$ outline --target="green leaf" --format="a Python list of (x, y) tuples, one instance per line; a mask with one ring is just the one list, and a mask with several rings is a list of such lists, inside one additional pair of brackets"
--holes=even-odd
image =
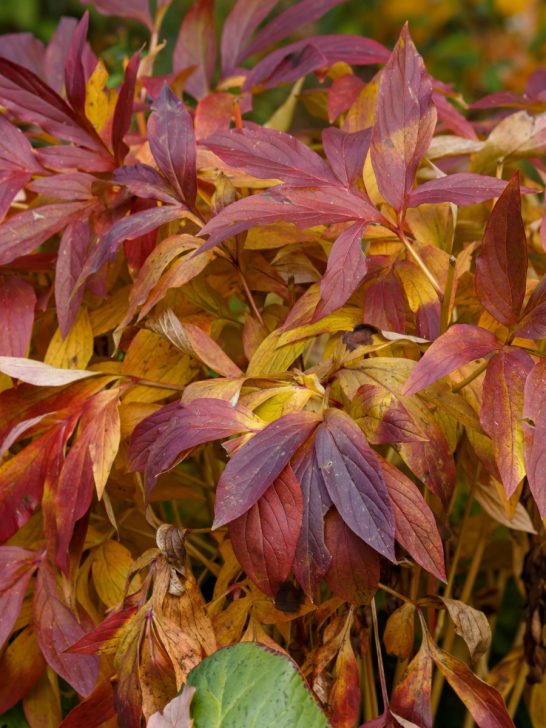
[(190, 672), (187, 684), (198, 689), (192, 701), (192, 716), (195, 728), (237, 728), (245, 727), (276, 728), (287, 726), (294, 728), (329, 728), (330, 724), (309, 691), (295, 664), (285, 656), (257, 643), (242, 643), (222, 649), (206, 659)]

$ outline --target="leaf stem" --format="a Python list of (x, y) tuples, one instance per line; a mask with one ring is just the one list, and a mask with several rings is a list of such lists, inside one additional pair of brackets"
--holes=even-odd
[(399, 226), (395, 231), (399, 238), (404, 244), (406, 249), (414, 259), (417, 264), (421, 269), (441, 299), (443, 298), (443, 292), (442, 288), (433, 274), (428, 268), (423, 260), (403, 231)]

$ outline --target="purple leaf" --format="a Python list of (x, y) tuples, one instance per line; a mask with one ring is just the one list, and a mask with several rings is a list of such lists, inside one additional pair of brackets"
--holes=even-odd
[(111, 172), (115, 166), (115, 161), (110, 153), (100, 156), (90, 150), (72, 145), (66, 144), (60, 144), (35, 150), (38, 159), (44, 166), (53, 171), (60, 172), (83, 170), (90, 173)]
[(143, 199), (151, 199), (161, 201), (171, 205), (180, 203), (175, 192), (162, 175), (154, 168), (142, 163), (138, 163), (130, 166), (125, 166), (117, 169), (114, 174), (114, 179), (119, 183), (127, 187), (128, 191), (132, 194)]
[[(137, 20), (147, 27), (152, 32), (154, 25), (149, 10), (149, 0), (93, 0), (92, 4), (103, 14), (109, 16), (113, 15)], [(79, 0), (84, 4), (89, 4), (88, 0)]]
[(473, 205), (499, 196), (506, 189), (507, 182), (501, 179), (472, 173), (458, 173), (429, 181), (417, 187), (408, 194), (407, 207), (416, 207), (425, 203), (433, 203), (450, 202), (460, 205)]
[(58, 323), (63, 338), (67, 336), (77, 316), (84, 292), (83, 286), (75, 291), (76, 284), (83, 267), (90, 243), (89, 225), (88, 220), (84, 218), (68, 224), (63, 232), (59, 247), (55, 272), (55, 298)]
[(168, 205), (155, 207), (132, 214), (117, 221), (101, 239), (90, 258), (86, 262), (78, 283), (79, 286), (91, 275), (97, 272), (107, 260), (111, 259), (117, 252), (124, 241), (133, 239), (152, 231), (164, 224), (180, 218), (182, 213), (185, 208), (181, 206)]
[(196, 151), (195, 136), (191, 116), (181, 101), (175, 97), (166, 84), (152, 109), (152, 114), (148, 123), (148, 139), (153, 156), (159, 168), (177, 193), (180, 200), (184, 200), (191, 208), (195, 202), (197, 185), (196, 176)]
[(335, 127), (329, 127), (322, 132), (323, 147), (329, 163), (339, 180), (347, 187), (358, 186), (358, 182), (362, 180), (364, 164), (371, 140), (371, 128), (352, 133), (345, 132)]
[(387, 202), (398, 212), (404, 208), (407, 196), (413, 184), (418, 165), (429, 146), (436, 124), (436, 110), (432, 102), (432, 82), (410, 36), (406, 23), (397, 44), (381, 75), (371, 146), (371, 159), (380, 192)]
[(297, 457), (293, 467), (303, 495), (303, 518), (293, 566), (294, 574), (308, 597), (313, 600), (317, 592), (321, 579), (326, 573), (330, 564), (331, 556), (326, 546), (325, 539), (324, 517), (332, 504), (331, 500), (323, 480), (321, 472), (316, 460), (313, 443), (309, 443)]
[(222, 73), (224, 77), (230, 74), (246, 56), (244, 51), (249, 39), (256, 29), (278, 2), (278, 0), (238, 0), (235, 4), (223, 25), (221, 44)]
[(44, 205), (39, 208), (27, 210), (5, 220), (0, 226), (0, 266), (9, 263), (19, 257), (26, 255), (76, 219), (85, 216), (92, 206), (88, 201), (78, 201), (76, 202), (66, 202)]
[(320, 283), (321, 298), (312, 320), (316, 321), (343, 306), (357, 289), (367, 272), (367, 260), (362, 250), (362, 237), (367, 223), (355, 223), (337, 238), (330, 252), (326, 271)]
[(54, 91), (61, 94), (65, 80), (65, 67), (67, 58), (72, 42), (73, 35), (78, 24), (77, 18), (62, 17), (59, 22), (45, 52), (44, 63), (44, 71), (45, 77), (48, 83)]
[(251, 43), (244, 52), (243, 58), (264, 50), (268, 47), (292, 34), (301, 27), (321, 18), (330, 9), (346, 1), (347, 0), (303, 0), (289, 7), (258, 32)]
[(72, 654), (65, 652), (68, 647), (82, 637), (85, 633), (74, 614), (65, 602), (58, 588), (54, 568), (46, 561), (42, 561), (38, 573), (33, 599), (33, 615), (34, 627), (40, 648), (44, 657), (50, 666), (59, 675), (81, 695), (86, 696), (90, 694), (98, 678), (99, 668), (98, 658), (94, 656)]
[(12, 33), (0, 35), (0, 57), (7, 59), (27, 69), (37, 76), (43, 79), (44, 71), (45, 49), (43, 43), (37, 38), (30, 33)]
[(95, 184), (103, 182), (99, 178), (84, 172), (73, 172), (38, 178), (27, 186), (30, 190), (48, 198), (72, 201), (95, 202), (96, 198), (92, 188)]
[(255, 435), (251, 440), (238, 450), (228, 463), (219, 481), (216, 494), (215, 517), (213, 528), (217, 528), (232, 521), (248, 511), (287, 466), (295, 452), (311, 434), (319, 421), (318, 416), (310, 412), (297, 412), (288, 414), (271, 423)]
[[(144, 458), (137, 450), (146, 447), (150, 436), (155, 432), (154, 441), (149, 448), (145, 471), (146, 490), (147, 498), (151, 493), (160, 474), (170, 469), (194, 448), (204, 443), (225, 438), (238, 433), (260, 429), (262, 423), (247, 408), (240, 405), (233, 406), (227, 400), (211, 399), (195, 399), (186, 406), (169, 410), (165, 408), (147, 418), (135, 431), (131, 445), (131, 466), (141, 469)], [(166, 422), (167, 413), (170, 418)]]
[(3, 115), (0, 118), (0, 169), (5, 170), (34, 172), (35, 173), (44, 173), (43, 168), (35, 156), (32, 146), (22, 131), (13, 124)]
[(459, 136), (468, 139), (477, 140), (478, 138), (470, 122), (440, 93), (433, 91), (432, 98), (438, 114), (438, 118), (442, 121), (445, 126)]
[(162, 407), (155, 412), (144, 419), (137, 425), (132, 433), (129, 450), (129, 468), (133, 471), (144, 472), (152, 448), (179, 413), (183, 406), (180, 401), (174, 401)]
[(493, 333), (480, 327), (464, 324), (454, 324), (445, 333), (434, 341), (425, 354), (415, 367), (403, 387), (402, 394), (408, 396), (420, 391), (442, 377), (470, 362), (484, 357), (502, 347)]
[(379, 43), (365, 37), (350, 35), (325, 35), (299, 41), (275, 50), (254, 66), (247, 77), (243, 89), (249, 90), (257, 86), (271, 88), (283, 83), (289, 83), (322, 67), (331, 65), (341, 60), (351, 65), (366, 65), (386, 62), (389, 56), (388, 50)]
[(395, 525), (393, 509), (378, 460), (359, 427), (347, 414), (339, 410), (330, 409), (326, 412), (324, 422), (317, 428), (315, 439), (315, 451), (316, 459), (329, 495), (341, 517), (353, 532), (374, 549), (391, 561), (395, 561), (394, 541)]
[(209, 235), (209, 239), (198, 251), (203, 252), (214, 247), (226, 239), (254, 226), (280, 221), (291, 222), (301, 227), (311, 227), (315, 225), (359, 220), (366, 221), (380, 221), (383, 217), (370, 203), (339, 186), (324, 186), (313, 188), (293, 188), (284, 185), (271, 189), (261, 194), (242, 199), (226, 207), (217, 215), (200, 231), (199, 235)]
[(87, 10), (77, 26), (73, 34), (71, 43), (65, 66), (65, 81), (66, 95), (73, 109), (77, 110), (81, 114), (85, 114), (86, 86), (86, 76), (84, 64), (84, 53), (89, 23), (89, 14)]
[(214, 0), (197, 0), (191, 6), (182, 23), (174, 51), (173, 60), (173, 68), (178, 71), (194, 66), (195, 70), (187, 80), (184, 89), (195, 98), (199, 99), (207, 95), (210, 90), (210, 84), (216, 60), (216, 41), (214, 17)]
[(116, 103), (112, 125), (112, 146), (117, 163), (119, 164), (123, 161), (129, 149), (123, 140), (130, 127), (132, 118), (137, 75), (140, 59), (140, 52), (136, 52), (131, 58), (126, 68), (125, 73), (124, 80), (120, 88), (118, 98)]
[(307, 146), (289, 134), (271, 129), (254, 126), (241, 129), (235, 129), (215, 134), (202, 143), (227, 164), (258, 178), (265, 179), (278, 179), (290, 185), (301, 187), (321, 185), (336, 185), (337, 181), (324, 160)]

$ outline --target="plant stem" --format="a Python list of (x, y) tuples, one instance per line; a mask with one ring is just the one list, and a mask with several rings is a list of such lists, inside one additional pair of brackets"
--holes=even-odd
[(257, 319), (262, 327), (266, 326), (265, 325), (263, 319), (256, 304), (255, 300), (244, 276), (242, 272), (239, 267), (239, 272), (240, 278), (242, 282), (244, 290), (250, 305)]
[(507, 707), (508, 712), (511, 718), (513, 719), (522, 696), (523, 691), (525, 687), (527, 675), (529, 670), (528, 666), (525, 662), (521, 668), (514, 686), (511, 692)]
[(488, 366), (489, 360), (487, 359), (469, 375), (458, 383), (452, 387), (452, 392), (457, 393), (479, 376)]
[(389, 702), (385, 675), (379, 633), (375, 598), (373, 598), (371, 604), (372, 619), (375, 642), (376, 651), (379, 673), (383, 702), (383, 708), (384, 712), (388, 708)]
[(444, 333), (447, 329), (449, 324), (451, 300), (453, 291), (454, 277), (456, 264), (456, 260), (455, 256), (450, 256), (445, 292), (442, 300), (440, 320), (440, 334)]
[(378, 584), (379, 588), (389, 594), (403, 602), (411, 602), (412, 600), (408, 597), (395, 590), (388, 586), (380, 582)]

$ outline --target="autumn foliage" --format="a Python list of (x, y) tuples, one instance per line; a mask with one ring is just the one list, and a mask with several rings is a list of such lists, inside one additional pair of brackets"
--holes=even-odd
[[(347, 35), (290, 36), (341, 0), (295, 0), (279, 11), (276, 0), (236, 0), (216, 39), (214, 0), (193, 1), (180, 28), (168, 75), (153, 75), (169, 0), (95, 0), (98, 11), (139, 21), (150, 33), (150, 45), (124, 61), (122, 82), (117, 88), (87, 42), (88, 20), (63, 19), (47, 47), (27, 34), (0, 36), (0, 714), (24, 716), (29, 726), (190, 727), (192, 704), (195, 728), (242, 725), (204, 717), (221, 698), (201, 681), (214, 654), (234, 673), (228, 646), (258, 642), (272, 649), (256, 663), (280, 667), (287, 681), (306, 679), (306, 727), (504, 727), (546, 725), (546, 561), (543, 519), (546, 515), (546, 232), (542, 195), (546, 171), (546, 71), (536, 71), (523, 95), (497, 93), (468, 106), (455, 90), (430, 75), (405, 26), (393, 51), (366, 37)], [(261, 102), (273, 89), (284, 99), (269, 119), (260, 125)], [(244, 658), (241, 679), (271, 680)]]

